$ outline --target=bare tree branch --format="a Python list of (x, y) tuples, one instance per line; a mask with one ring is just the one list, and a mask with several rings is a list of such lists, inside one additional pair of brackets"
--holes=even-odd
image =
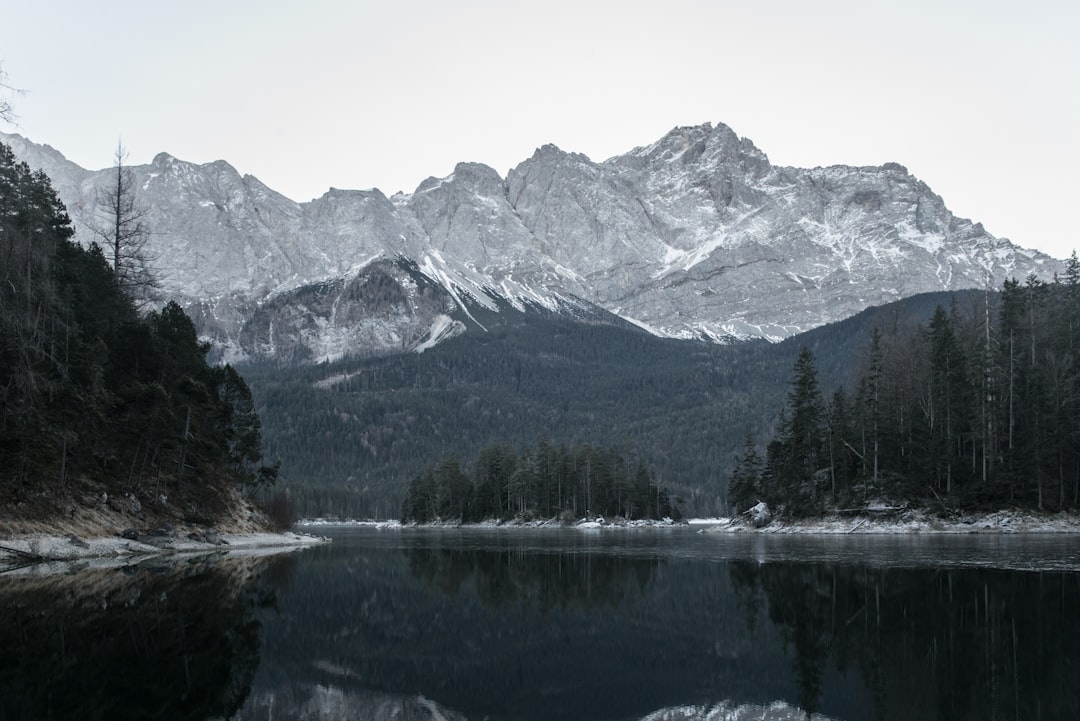
[(7, 75), (0, 64), (0, 121), (12, 124), (16, 123), (17, 117), (12, 104), (4, 95), (22, 95), (25, 91), (13, 87), (9, 84)]
[(100, 191), (97, 201), (98, 215), (96, 222), (89, 224), (90, 230), (101, 239), (112, 257), (114, 277), (120, 290), (138, 304), (144, 304), (155, 299), (160, 283), (152, 269), (153, 261), (147, 246), (151, 233), (147, 222), (148, 210), (137, 202), (135, 180), (132, 170), (125, 164), (127, 153), (119, 142), (114, 157), (114, 172), (108, 185)]

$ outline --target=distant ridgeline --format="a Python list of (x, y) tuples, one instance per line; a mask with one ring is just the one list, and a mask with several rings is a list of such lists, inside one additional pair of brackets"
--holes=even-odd
[(192, 322), (175, 302), (142, 315), (98, 245), (85, 249), (72, 242), (72, 224), (46, 176), (15, 160), (10, 148), (0, 144), (0, 353), (0, 508), (20, 518), (73, 513), (73, 502), (128, 497), (133, 506), (168, 502), (192, 519), (211, 519), (224, 508), (228, 489), (272, 481), (276, 471), (261, 465), (260, 424), (246, 381), (230, 367), (210, 367), (204, 359), (209, 347), (199, 342)]
[(761, 500), (784, 508), (789, 515), (813, 515), (830, 508), (852, 508), (883, 499), (950, 510), (1015, 505), (1054, 511), (1077, 508), (1080, 496), (1080, 264), (1074, 251), (1063, 276), (1048, 283), (1033, 277), (1006, 281), (1001, 292), (970, 297), (976, 302), (963, 309), (955, 300), (948, 310), (938, 305), (928, 323), (873, 332), (856, 382), (847, 389), (841, 386), (826, 400), (819, 388), (814, 354), (804, 346), (796, 361), (786, 403), (762, 457), (752, 436), (747, 436), (729, 484), (729, 501), (737, 512)]

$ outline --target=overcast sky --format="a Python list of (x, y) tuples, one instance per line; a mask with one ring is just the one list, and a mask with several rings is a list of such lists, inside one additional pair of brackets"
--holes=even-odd
[(333, 187), (412, 191), (426, 176), (447, 176), (458, 161), (484, 162), (503, 174), (548, 142), (598, 161), (653, 142), (675, 126), (723, 122), (764, 150), (774, 164), (796, 166), (902, 164), (942, 196), (953, 213), (982, 222), (990, 233), (1062, 258), (1078, 245), (1074, 214), (1080, 203), (1080, 2), (969, 0), (665, 0), (661, 2), (558, 0), (527, 4), (506, 0), (202, 1), (11, 1), (0, 13), (0, 62), (10, 84), (28, 91), (11, 99), (19, 116), (18, 127), (0, 127), (54, 147), (85, 168), (107, 167), (120, 137), (133, 164), (147, 163), (161, 150), (195, 163), (223, 159), (295, 200), (306, 201)]

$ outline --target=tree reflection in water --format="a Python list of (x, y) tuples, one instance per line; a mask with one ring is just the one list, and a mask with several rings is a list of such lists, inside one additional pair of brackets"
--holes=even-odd
[(90, 569), (47, 575), (6, 576), (0, 580), (0, 605), (3, 609), (0, 637), (0, 719), (200, 719), (233, 716), (245, 701), (259, 660), (260, 628), (255, 609), (275, 604), (275, 590), (259, 577), (268, 568), (281, 572), (288, 556), (273, 560), (236, 559), (225, 557), (190, 559), (162, 565), (159, 561), (118, 569)]
[(642, 595), (662, 563), (659, 559), (594, 553), (567, 554), (561, 551), (541, 551), (505, 546), (496, 548), (410, 548), (404, 550), (410, 571), (417, 579), (452, 596), (460, 592), (463, 585), (471, 583), (481, 601), (489, 606), (505, 606), (523, 602), (533, 602), (543, 611), (562, 606), (589, 608), (600, 606), (615, 606)]
[[(750, 540), (709, 538), (690, 533), (466, 532), (421, 530), (340, 533), (333, 541), (265, 568), (204, 561), (161, 570), (150, 567), (32, 578), (0, 577), (0, 721), (11, 719), (354, 719), (633, 719), (795, 718), (817, 713), (833, 719), (1051, 719), (1080, 717), (1080, 575), (1072, 570), (1023, 571), (935, 565), (931, 546), (914, 542), (901, 554), (881, 543), (837, 544), (814, 556), (806, 539), (778, 540), (767, 548)], [(910, 550), (927, 556), (917, 567), (899, 567)]]
[(1080, 718), (1080, 575), (1073, 572), (1025, 572), (1001, 570), (876, 568), (833, 564), (766, 563), (732, 561), (730, 576), (744, 608), (763, 608), (755, 602), (764, 598), (769, 620), (777, 626), (792, 656), (801, 707), (814, 712), (821, 706), (825, 673), (857, 674), (868, 691), (875, 719), (901, 719)]

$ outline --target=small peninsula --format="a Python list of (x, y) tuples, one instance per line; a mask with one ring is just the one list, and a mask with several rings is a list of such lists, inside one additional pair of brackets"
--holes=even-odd
[(285, 530), (293, 524), (285, 508), (269, 514), (257, 508), (253, 499), (276, 481), (277, 465), (263, 462), (259, 419), (247, 383), (233, 367), (208, 364), (209, 344), (199, 341), (192, 319), (177, 304), (159, 299), (150, 259), (143, 254), (143, 216), (131, 197), (130, 177), (118, 159), (115, 183), (103, 191), (115, 201), (113, 217), (102, 219), (102, 245), (81, 246), (73, 242), (73, 224), (46, 176), (15, 159), (10, 148), (0, 143), (0, 254), (5, 258), (0, 294), (0, 531), (0, 557), (17, 562), (94, 555), (93, 539), (121, 539), (102, 555), (236, 543), (236, 535)]

